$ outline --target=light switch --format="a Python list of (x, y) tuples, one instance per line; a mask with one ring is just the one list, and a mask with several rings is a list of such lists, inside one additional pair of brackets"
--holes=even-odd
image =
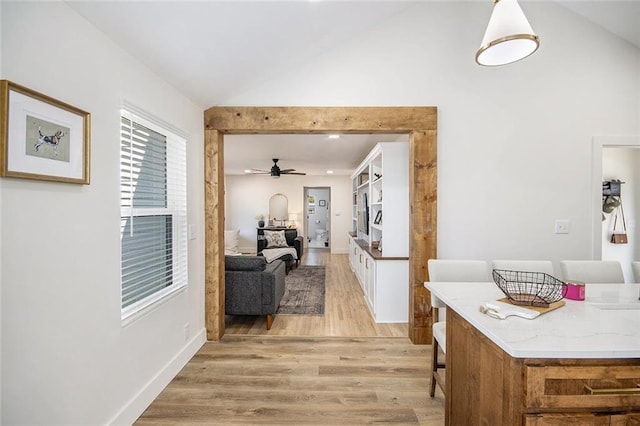
[(570, 230), (570, 221), (568, 220), (556, 220), (555, 223), (555, 233), (558, 234), (569, 234)]

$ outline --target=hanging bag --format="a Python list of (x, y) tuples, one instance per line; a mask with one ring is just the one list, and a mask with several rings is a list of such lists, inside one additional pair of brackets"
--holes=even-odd
[[(621, 201), (619, 206), (616, 210), (614, 221), (613, 232), (611, 236), (611, 243), (616, 244), (627, 244), (628, 242), (626, 230), (626, 222), (624, 217), (624, 213), (622, 203)], [(622, 219), (622, 232), (617, 233), (616, 231), (618, 216), (619, 213)]]

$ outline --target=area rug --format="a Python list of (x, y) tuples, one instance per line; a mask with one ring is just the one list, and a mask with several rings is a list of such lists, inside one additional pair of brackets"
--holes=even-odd
[(276, 314), (293, 315), (323, 315), (325, 302), (325, 266), (310, 266), (302, 265), (297, 268), (292, 270), (285, 278), (285, 292), (282, 298)]

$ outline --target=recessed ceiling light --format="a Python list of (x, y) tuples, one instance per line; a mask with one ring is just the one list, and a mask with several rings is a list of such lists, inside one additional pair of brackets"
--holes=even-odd
[(245, 168), (244, 173), (248, 174), (252, 172), (251, 171), (250, 169), (246, 169)]
[(340, 137), (340, 135), (338, 134), (331, 134), (327, 137), (330, 139), (339, 139)]
[(335, 172), (332, 170), (327, 170), (326, 174), (327, 173), (328, 174), (332, 174)]

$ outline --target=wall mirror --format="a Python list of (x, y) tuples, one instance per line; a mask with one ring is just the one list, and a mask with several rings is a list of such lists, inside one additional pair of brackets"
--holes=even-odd
[(288, 199), (285, 195), (280, 193), (275, 193), (277, 194), (272, 195), (269, 201), (269, 220), (273, 221), (273, 225), (283, 225), (288, 219)]

